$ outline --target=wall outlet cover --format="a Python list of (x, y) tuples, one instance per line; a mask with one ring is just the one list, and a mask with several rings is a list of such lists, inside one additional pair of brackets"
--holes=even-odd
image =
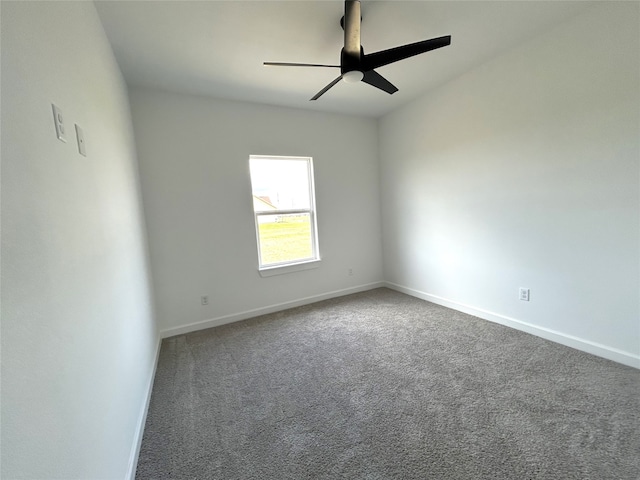
[(79, 125), (75, 124), (76, 133), (78, 145), (78, 149), (80, 154), (86, 157), (86, 151), (84, 135), (82, 128)]
[(57, 138), (61, 141), (66, 143), (66, 135), (64, 122), (64, 118), (60, 109), (54, 104), (52, 104), (53, 113), (54, 117), (54, 123), (56, 131)]

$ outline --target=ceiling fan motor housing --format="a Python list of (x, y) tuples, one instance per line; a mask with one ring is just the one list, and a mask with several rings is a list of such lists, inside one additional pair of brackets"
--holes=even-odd
[(343, 48), (341, 51), (341, 60), (340, 64), (341, 70), (341, 74), (343, 75), (351, 71), (363, 71), (362, 67), (362, 63), (361, 59), (364, 58), (364, 52), (361, 46), (359, 55), (355, 55), (348, 52)]

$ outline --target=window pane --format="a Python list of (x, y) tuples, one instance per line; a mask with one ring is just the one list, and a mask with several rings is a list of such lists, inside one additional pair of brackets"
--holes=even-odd
[(261, 215), (257, 217), (258, 221), (260, 252), (263, 265), (267, 265), (309, 259), (313, 258), (312, 233), (310, 219), (310, 214), (293, 214), (289, 215)]
[(309, 161), (302, 159), (250, 159), (250, 170), (254, 203), (254, 210), (258, 212), (275, 210), (310, 209)]
[(280, 157), (250, 156), (250, 173), (258, 243), (260, 258), (259, 269), (286, 266), (309, 261), (319, 261), (317, 234), (317, 228), (315, 224), (313, 174), (312, 157)]

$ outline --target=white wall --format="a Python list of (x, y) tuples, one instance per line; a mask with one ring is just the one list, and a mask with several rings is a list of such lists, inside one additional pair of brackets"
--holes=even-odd
[[(132, 114), (141, 172), (143, 199), (148, 228), (158, 318), (165, 335), (213, 325), (302, 302), (368, 287), (382, 280), (382, 265), (376, 125), (375, 120), (316, 113), (134, 88), (130, 91)], [(248, 159), (251, 154), (312, 156), (314, 161), (319, 242), (322, 261), (319, 268), (263, 278), (259, 274)], [(200, 305), (200, 295), (210, 295), (210, 305)], [(353, 268), (353, 276), (347, 276), (348, 268)]]
[[(639, 213), (640, 54), (639, 4), (635, 2), (601, 4), (571, 21), (469, 73), (380, 120), (381, 189), (385, 280), (405, 291), (630, 364), (640, 365), (639, 265), (640, 261)], [(518, 287), (531, 288), (531, 302), (518, 301)]]
[[(114, 59), (92, 2), (1, 2), (2, 63), (2, 327), (2, 429), (1, 478), (64, 479), (126, 478), (132, 466), (158, 342), (154, 321), (135, 154), (126, 87)], [(56, 139), (51, 102), (61, 107), (67, 122), (68, 143)], [(84, 127), (88, 157), (78, 155), (73, 123)]]

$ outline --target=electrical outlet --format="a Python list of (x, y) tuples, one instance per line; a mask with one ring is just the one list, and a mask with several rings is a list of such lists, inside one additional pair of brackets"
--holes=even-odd
[(66, 143), (65, 129), (64, 120), (61, 110), (54, 104), (52, 104), (54, 118), (54, 122), (56, 131), (57, 138), (61, 141)]
[(350, 268), (348, 270), (348, 276), (353, 276), (353, 270), (354, 269)]
[(519, 291), (519, 299), (522, 301), (530, 301), (530, 289), (524, 288), (520, 288)]
[(209, 303), (209, 299), (208, 295), (204, 295), (202, 296), (201, 297), (201, 305), (208, 305)]

